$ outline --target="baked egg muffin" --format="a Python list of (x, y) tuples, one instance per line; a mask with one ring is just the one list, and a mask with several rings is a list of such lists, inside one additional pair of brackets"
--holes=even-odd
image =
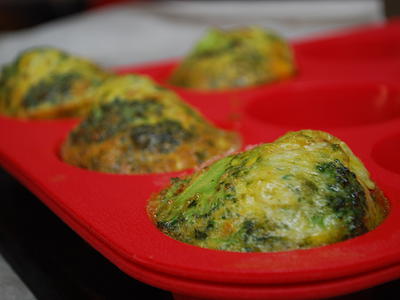
[(71, 133), (62, 147), (61, 155), (64, 161), (70, 164), (84, 168), (101, 172), (130, 174), (135, 173), (154, 173), (178, 171), (194, 167), (213, 157), (238, 148), (240, 144), (240, 140), (237, 134), (219, 129), (215, 127), (201, 116), (197, 111), (185, 103), (173, 92), (142, 76), (126, 75), (107, 79), (97, 91), (96, 97), (99, 101), (98, 105), (93, 108), (87, 116)]
[(381, 191), (371, 179), (365, 167), (344, 142), (326, 132), (307, 130), (288, 133), (272, 143), (263, 144), (244, 152), (227, 156), (183, 179), (175, 178), (171, 180), (171, 185), (150, 199), (148, 210), (150, 216), (160, 230), (174, 239), (190, 244), (206, 248), (242, 252), (259, 252), (282, 251), (323, 246), (355, 237), (365, 233), (377, 227), (385, 217), (385, 199)]
[(172, 74), (169, 81), (172, 85), (203, 90), (219, 90), (252, 86), (258, 85), (287, 78), (293, 76), (296, 70), (295, 63), (291, 47), (286, 41), (272, 31), (268, 31), (258, 27), (249, 27), (230, 30), (211, 29), (195, 46), (191, 52), (179, 65)]
[(0, 113), (5, 115), (22, 118), (54, 118), (80, 116), (86, 113), (93, 101), (93, 92), (109, 74), (93, 63), (80, 57), (73, 56), (63, 51), (48, 47), (29, 49), (20, 54), (15, 61), (3, 67), (0, 76)]

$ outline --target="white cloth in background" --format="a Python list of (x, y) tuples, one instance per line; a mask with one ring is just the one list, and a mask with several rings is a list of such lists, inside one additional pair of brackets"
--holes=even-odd
[(87, 12), (25, 30), (0, 35), (0, 65), (12, 60), (18, 52), (29, 47), (41, 45), (55, 46), (77, 54), (91, 58), (106, 66), (111, 66), (145, 62), (184, 55), (209, 26), (235, 26), (256, 24), (273, 29), (287, 38), (301, 38), (334, 30), (383, 20), (383, 8), (380, 0), (348, 0), (280, 1), (163, 1), (138, 4), (130, 3), (111, 6)]

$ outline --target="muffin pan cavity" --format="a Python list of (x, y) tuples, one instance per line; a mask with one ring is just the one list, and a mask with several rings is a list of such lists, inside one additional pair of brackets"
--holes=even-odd
[(372, 156), (376, 163), (377, 163), (382, 167), (387, 170), (396, 174), (400, 180), (400, 131), (392, 135), (384, 137), (379, 141), (375, 145), (372, 150)]
[(298, 83), (266, 93), (250, 102), (245, 111), (249, 116), (267, 124), (272, 124), (286, 127), (299, 128), (306, 128), (310, 127), (324, 129), (359, 126), (385, 122), (400, 117), (400, 90), (383, 84), (339, 83)]
[(372, 39), (367, 36), (363, 36), (350, 45), (347, 39), (336, 39), (328, 40), (318, 43), (311, 43), (302, 47), (300, 51), (300, 54), (309, 59), (335, 61), (343, 63), (362, 63), (370, 61), (385, 61), (400, 60), (400, 40), (398, 39), (399, 35), (393, 34), (386, 34), (377, 38)]
[[(399, 66), (400, 48), (400, 22), (396, 21), (379, 26), (369, 27), (327, 38), (295, 43), (294, 47), (299, 64), (299, 73), (292, 79), (258, 87), (220, 92), (203, 92), (171, 87), (217, 126), (236, 131), (242, 136), (245, 148), (254, 143), (270, 142), (290, 130), (309, 129), (322, 129), (345, 141), (363, 161), (374, 179), (388, 199), (390, 212), (382, 224), (375, 229), (361, 236), (331, 245), (304, 250), (261, 253), (239, 253), (204, 249), (176, 241), (160, 232), (148, 217), (147, 204), (152, 195), (166, 186), (171, 178), (188, 174), (191, 170), (173, 173), (138, 175), (117, 175), (84, 170), (62, 162), (58, 153), (62, 142), (78, 120), (26, 121), (0, 117), (0, 164), (30, 189), (54, 212), (95, 248), (130, 276), (177, 294), (176, 299), (299, 299), (336, 296), (366, 288), (400, 277), (400, 189), (398, 185), (400, 176), (399, 154), (400, 150), (400, 80), (394, 71)], [(118, 73), (135, 73), (144, 74), (167, 86), (166, 81), (177, 61), (172, 60), (140, 66), (128, 66), (117, 69)]]

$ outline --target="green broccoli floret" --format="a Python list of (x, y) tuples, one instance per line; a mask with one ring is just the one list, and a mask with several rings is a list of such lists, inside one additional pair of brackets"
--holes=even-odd
[(225, 34), (219, 30), (214, 29), (208, 31), (207, 35), (202, 38), (197, 44), (191, 54), (192, 57), (199, 57), (217, 55), (222, 53), (222, 54), (238, 45), (240, 43), (240, 39), (235, 38)]
[(102, 142), (114, 136), (118, 133), (129, 128), (135, 124), (142, 123), (146, 121), (151, 116), (161, 116), (163, 111), (163, 105), (154, 99), (129, 101), (118, 98), (117, 97), (114, 101), (102, 104), (94, 108), (87, 117), (71, 135), (71, 140), (75, 143), (79, 143)]
[(10, 92), (11, 89), (8, 83), (11, 79), (16, 74), (18, 70), (17, 66), (14, 62), (13, 64), (4, 65), (0, 73), (0, 101), (3, 101), (5, 107), (8, 107), (11, 101)]
[(66, 73), (64, 74), (55, 74), (48, 79), (41, 80), (36, 84), (30, 87), (23, 99), (22, 103), (25, 107), (29, 108), (33, 108), (46, 103), (56, 104), (61, 103), (69, 99), (71, 93), (71, 89), (75, 81), (80, 79), (81, 75), (77, 73)]
[[(193, 138), (194, 134), (184, 128), (178, 121), (166, 119), (163, 119), (163, 112), (164, 106), (159, 102), (153, 99), (129, 101), (117, 98), (114, 101), (100, 105), (91, 111), (89, 115), (71, 135), (71, 138), (74, 143), (79, 143), (102, 142), (113, 137), (117, 134), (127, 134), (129, 138), (125, 141), (131, 143), (134, 148), (144, 151), (162, 153), (169, 153), (173, 151), (181, 144)], [(157, 117), (161, 121), (153, 123), (148, 120), (153, 116)]]
[(145, 124), (133, 127), (130, 131), (130, 136), (133, 143), (137, 148), (145, 151), (163, 153), (168, 153), (174, 151), (178, 146), (184, 142), (189, 140), (193, 137), (192, 133), (184, 129), (180, 123), (176, 121), (170, 120), (164, 120), (160, 122), (155, 124)]
[(338, 160), (334, 160), (334, 161), (322, 163), (317, 165), (316, 168), (325, 178), (325, 196), (328, 205), (338, 217), (340, 219), (347, 225), (348, 231), (348, 237), (354, 237), (368, 231), (364, 223), (364, 219), (366, 210), (366, 198), (365, 193), (361, 185), (357, 180), (356, 176)]

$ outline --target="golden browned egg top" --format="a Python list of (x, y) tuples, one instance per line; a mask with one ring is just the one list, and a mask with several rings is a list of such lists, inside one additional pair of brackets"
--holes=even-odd
[(220, 90), (258, 85), (287, 78), (293, 76), (296, 69), (292, 51), (290, 45), (275, 33), (256, 27), (249, 27), (231, 30), (226, 30), (212, 29), (199, 41), (191, 52), (181, 63), (172, 74), (169, 83), (179, 86), (203, 90)]
[(62, 156), (65, 161), (71, 164), (92, 170), (114, 173), (155, 173), (176, 171), (194, 167), (213, 157), (238, 148), (240, 143), (239, 138), (236, 134), (219, 129), (215, 127), (207, 121), (195, 110), (182, 101), (175, 93), (142, 76), (126, 75), (107, 79), (97, 91), (96, 96), (100, 104), (93, 109), (88, 115), (70, 134), (62, 149)]
[(101, 84), (102, 80), (110, 75), (92, 62), (69, 54), (58, 49), (47, 47), (29, 49), (20, 54), (15, 61), (3, 67), (0, 77), (0, 113), (6, 115), (22, 118), (54, 118), (84, 115), (94, 100), (93, 93), (96, 87)]
[(329, 134), (321, 131), (304, 130), (297, 132), (290, 132), (272, 143), (264, 144), (244, 152), (228, 156), (218, 161), (186, 178), (172, 180), (171, 186), (154, 196), (149, 203), (149, 213), (160, 230), (178, 240), (205, 248), (243, 252), (255, 252), (281, 251), (321, 246), (345, 240), (365, 233), (379, 225), (385, 216), (385, 200), (383, 195), (371, 179), (367, 170), (344, 142)]

